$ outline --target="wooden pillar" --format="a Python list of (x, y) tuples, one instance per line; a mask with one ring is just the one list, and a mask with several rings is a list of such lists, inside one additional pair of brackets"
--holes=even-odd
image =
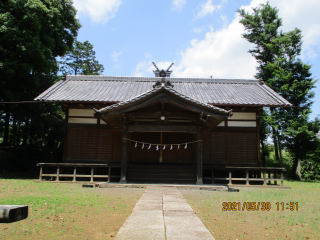
[(68, 135), (70, 132), (68, 130), (68, 126), (69, 110), (69, 106), (65, 108), (65, 115), (66, 113), (65, 120), (65, 127), (64, 125), (65, 131), (64, 136), (63, 147), (63, 151), (62, 162), (66, 162), (66, 160), (68, 156), (67, 157), (68, 141)]
[[(260, 145), (260, 127), (259, 118), (257, 117), (256, 120), (256, 133), (257, 149), (257, 161), (259, 165), (260, 167), (261, 165), (261, 160)], [(258, 116), (259, 114), (257, 111), (256, 114)]]
[(93, 182), (94, 168), (95, 167), (91, 167), (91, 177), (90, 182)]
[(159, 162), (162, 163), (163, 161), (162, 152), (163, 144), (162, 146), (163, 142), (163, 132), (161, 132), (160, 135), (160, 150), (159, 148), (160, 152)]
[(42, 181), (42, 166), (40, 164), (40, 169), (39, 180)]
[(74, 166), (74, 170), (73, 179), (72, 181), (75, 182), (76, 180), (76, 166)]
[(121, 168), (121, 172), (120, 183), (126, 184), (127, 183), (126, 180), (127, 161), (127, 128), (128, 127), (124, 126), (122, 137), (122, 155)]
[(250, 185), (249, 180), (249, 171), (247, 168), (246, 173), (246, 185)]
[(202, 133), (201, 128), (198, 129), (197, 138), (198, 142), (197, 143), (197, 180), (196, 184), (198, 185), (202, 185), (203, 184), (202, 175)]
[(106, 182), (110, 182), (111, 176), (111, 169), (112, 168), (108, 167), (108, 181)]
[(267, 182), (266, 175), (266, 171), (263, 171), (263, 185), (267, 185), (266, 180)]
[(284, 182), (283, 170), (282, 172), (281, 170), (281, 186), (285, 185), (284, 184), (283, 182)]
[(59, 181), (60, 167), (61, 166), (57, 166), (57, 172), (56, 177), (56, 181)]
[(232, 171), (230, 168), (229, 173), (229, 181), (228, 185), (232, 185)]

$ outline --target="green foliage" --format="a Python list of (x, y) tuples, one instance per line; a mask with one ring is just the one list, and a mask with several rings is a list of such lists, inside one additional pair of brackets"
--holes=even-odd
[(38, 87), (41, 75), (51, 75), (56, 67), (56, 57), (64, 55), (72, 46), (75, 37), (80, 26), (79, 22), (75, 17), (76, 11), (70, 0), (6, 0), (0, 2), (0, 90), (0, 100), (5, 101), (16, 101), (32, 99), (35, 95), (32, 95), (33, 89)]
[(300, 55), (302, 44), (302, 37), (301, 30), (298, 29), (285, 33), (278, 30), (282, 22), (278, 15), (278, 10), (272, 7), (267, 3), (253, 9), (253, 14), (246, 13), (244, 10), (238, 10), (242, 18), (240, 21), (245, 27), (246, 31), (243, 35), (248, 41), (255, 44), (254, 49), (249, 51), (256, 59), (259, 64), (258, 72), (256, 77), (265, 81), (266, 84), (295, 106), (300, 108), (285, 109), (283, 108), (271, 108), (269, 113), (265, 114), (260, 122), (262, 126), (261, 139), (264, 140), (266, 136), (265, 132), (267, 128), (266, 123), (272, 128), (276, 160), (278, 157), (278, 148), (285, 147), (292, 157), (293, 162), (291, 172), (292, 177), (296, 177), (296, 171), (299, 161), (303, 161), (308, 158), (311, 152), (317, 149), (315, 134), (310, 128), (308, 118), (311, 111), (310, 108), (314, 94), (312, 90), (315, 86), (315, 81), (311, 76), (310, 70), (311, 66), (303, 63), (298, 57)]
[(95, 51), (93, 49), (93, 45), (88, 41), (83, 42), (75, 41), (74, 45), (72, 50), (67, 53), (62, 59), (60, 63), (61, 66), (59, 70), (65, 74), (73, 75), (71, 74), (77, 75), (81, 74), (82, 75), (99, 75), (104, 69), (103, 65), (99, 63), (96, 59), (95, 55)]
[(26, 146), (28, 147), (22, 146), (16, 147), (0, 147), (0, 178), (12, 177), (21, 178), (37, 178), (39, 172), (39, 168), (35, 165), (40, 162), (59, 162), (58, 158), (61, 158), (61, 152), (59, 149), (53, 150), (50, 148), (41, 148), (37, 146)]
[(258, 71), (256, 78), (266, 81), (270, 78), (270, 74), (263, 68), (268, 62), (272, 62), (274, 59), (273, 53), (267, 46), (274, 38), (278, 36), (278, 29), (282, 24), (282, 20), (278, 17), (278, 8), (273, 8), (268, 4), (262, 4), (257, 8), (253, 8), (253, 14), (250, 14), (243, 9), (239, 9), (238, 12), (241, 18), (240, 23), (244, 25), (246, 31), (242, 36), (250, 42), (255, 44), (254, 49), (248, 51), (256, 58), (256, 59), (259, 64)]
[(268, 81), (270, 86), (281, 95), (295, 106), (298, 106), (302, 108), (285, 109), (281, 108), (273, 111), (272, 120), (269, 121), (280, 130), (282, 130), (284, 145), (291, 154), (292, 154), (294, 163), (291, 172), (292, 177), (296, 177), (296, 170), (299, 160), (305, 160), (308, 154), (316, 149), (314, 132), (310, 131), (308, 121), (308, 117), (311, 112), (310, 108), (314, 94), (312, 90), (315, 86), (315, 80), (311, 77), (310, 66), (301, 62), (301, 60), (296, 58), (301, 50), (301, 31), (298, 29), (285, 34), (280, 34), (278, 38), (275, 39), (267, 46), (274, 51), (276, 57), (274, 61), (269, 63), (264, 67), (274, 76)]
[(268, 145), (264, 142), (267, 138), (270, 133), (271, 133), (270, 128), (265, 119), (266, 118), (269, 116), (266, 108), (265, 107), (259, 115), (259, 127), (261, 143), (261, 156), (262, 166), (267, 166), (267, 160), (269, 156), (269, 152)]
[[(76, 11), (71, 0), (6, 0), (0, 2), (0, 101), (27, 101), (32, 99), (51, 86), (60, 79), (57, 75), (59, 68), (55, 57), (62, 56), (72, 48), (74, 40), (81, 25), (76, 18)], [(65, 115), (60, 105), (52, 104), (16, 104), (4, 105), (0, 105), (2, 141), (3, 145), (36, 145), (40, 147), (46, 146), (56, 149), (62, 144), (63, 138), (63, 128)]]
[(320, 120), (319, 116), (314, 119), (314, 120), (309, 122), (308, 125), (308, 131), (311, 132), (310, 135), (315, 135), (315, 137), (312, 137), (309, 148), (312, 147), (313, 151), (312, 152), (308, 152), (307, 155), (306, 160), (301, 163), (301, 175), (302, 179), (309, 180), (315, 180), (320, 181), (320, 157), (319, 159), (320, 153), (320, 137), (316, 135), (319, 133), (320, 125)]

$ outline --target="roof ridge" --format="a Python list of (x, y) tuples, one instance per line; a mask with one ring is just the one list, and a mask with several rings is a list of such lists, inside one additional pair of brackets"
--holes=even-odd
[[(132, 76), (119, 76), (97, 75), (67, 75), (66, 78), (67, 80), (76, 81), (74, 80), (85, 81), (97, 81), (101, 80), (110, 81), (133, 80), (137, 80), (158, 81), (160, 77), (148, 77), (142, 76), (144, 77)], [(209, 78), (179, 78), (169, 77), (171, 78), (166, 78), (173, 82), (185, 82), (189, 81), (196, 82), (219, 83), (259, 83), (259, 80), (255, 79), (237, 79)]]
[[(269, 95), (270, 95), (274, 98), (280, 103), (283, 103), (287, 105), (293, 105), (289, 102), (283, 97), (277, 93), (272, 89), (268, 86), (264, 84), (263, 86), (258, 86), (265, 89)], [(282, 98), (286, 101), (284, 101), (280, 98)], [(276, 95), (278, 94), (279, 96)]]

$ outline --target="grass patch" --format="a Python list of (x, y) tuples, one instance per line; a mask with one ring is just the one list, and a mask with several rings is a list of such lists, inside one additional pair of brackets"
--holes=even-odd
[(144, 189), (134, 188), (82, 188), (81, 184), (75, 184), (36, 182), (32, 180), (20, 180), (0, 179), (0, 205), (29, 205), (29, 214), (28, 219), (13, 223), (0, 225), (0, 239), (62, 239), (112, 239), (116, 234), (132, 210), (144, 191)]
[[(216, 239), (316, 239), (320, 239), (320, 208), (319, 204), (320, 194), (320, 183), (289, 182), (286, 180), (285, 185), (293, 189), (269, 189), (255, 188), (240, 188), (240, 192), (215, 192), (202, 190), (198, 191), (190, 190), (180, 190), (197, 215)], [(261, 205), (259, 211), (242, 210), (243, 202), (270, 202), (271, 208), (269, 211), (261, 211)], [(240, 202), (240, 210), (228, 211), (223, 211), (223, 202)], [(298, 211), (294, 210), (286, 209), (286, 203), (298, 202)], [(284, 211), (281, 210), (281, 203), (278, 211), (276, 202), (284, 202)]]

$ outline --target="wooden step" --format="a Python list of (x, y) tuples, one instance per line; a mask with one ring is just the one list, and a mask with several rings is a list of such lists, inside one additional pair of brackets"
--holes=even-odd
[(144, 183), (168, 183), (189, 184), (194, 184), (196, 181), (196, 171), (195, 166), (191, 165), (192, 166), (178, 165), (157, 165), (129, 165), (127, 171), (127, 182)]

